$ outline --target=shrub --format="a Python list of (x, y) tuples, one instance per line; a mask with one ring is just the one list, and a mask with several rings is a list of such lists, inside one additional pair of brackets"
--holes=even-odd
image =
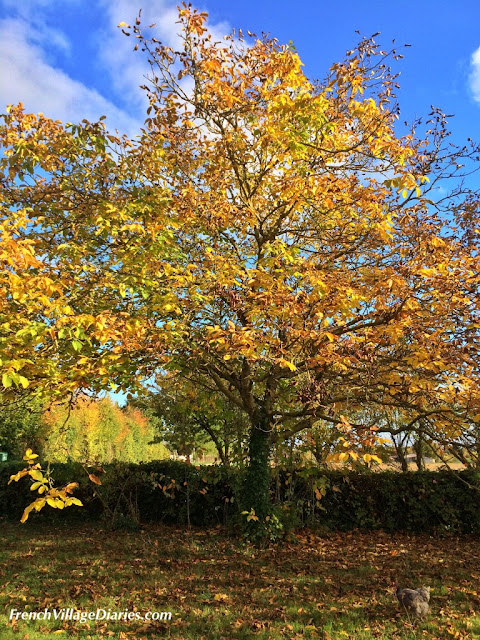
[[(272, 497), (276, 502), (275, 513), (279, 523), (288, 531), (292, 526), (320, 526), (326, 529), (344, 531), (355, 529), (441, 533), (480, 533), (480, 474), (471, 470), (458, 472), (445, 471), (400, 473), (391, 471), (378, 473), (330, 470), (326, 471), (311, 468), (293, 470), (277, 469), (272, 484)], [(51, 467), (57, 486), (75, 480), (80, 485), (75, 494), (85, 506), (60, 512), (46, 509), (31, 516), (46, 521), (104, 519), (112, 526), (135, 526), (140, 522), (161, 522), (180, 525), (211, 526), (219, 524), (235, 524), (241, 517), (236, 498), (242, 480), (237, 471), (217, 466), (196, 467), (182, 462), (166, 460), (139, 464), (116, 463), (104, 466), (105, 473), (100, 474), (101, 486), (93, 484), (79, 463), (57, 463)], [(8, 485), (8, 479), (22, 467), (22, 462), (0, 463), (0, 517), (18, 520), (31, 498), (30, 485), (26, 480)]]

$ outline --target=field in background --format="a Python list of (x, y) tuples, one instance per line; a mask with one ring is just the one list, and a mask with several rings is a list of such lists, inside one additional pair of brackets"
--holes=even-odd
[[(465, 465), (458, 461), (451, 461), (447, 465), (441, 462), (439, 463), (429, 463), (425, 464), (425, 469), (431, 471), (445, 470), (449, 469), (458, 471), (466, 468)], [(401, 471), (401, 465), (397, 463), (385, 463), (375, 467), (376, 470), (384, 471), (386, 470)], [(408, 462), (408, 471), (417, 471), (417, 465), (413, 462)]]

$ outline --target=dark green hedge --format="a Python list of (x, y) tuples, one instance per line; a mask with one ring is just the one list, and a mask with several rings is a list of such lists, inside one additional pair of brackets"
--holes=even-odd
[[(362, 472), (319, 471), (310, 469), (292, 472), (277, 470), (272, 481), (272, 495), (285, 519), (297, 525), (317, 525), (329, 530), (380, 529), (388, 531), (480, 533), (480, 473), (469, 471), (411, 472), (407, 473), (387, 472), (376, 473)], [(76, 480), (81, 485), (74, 494), (84, 502), (84, 508), (72, 507), (60, 512), (47, 507), (31, 519), (47, 521), (60, 519), (66, 522), (99, 518), (185, 524), (189, 518), (192, 525), (205, 526), (231, 523), (237, 518), (239, 510), (235, 498), (242, 483), (238, 473), (218, 467), (197, 467), (174, 461), (160, 461), (141, 465), (129, 464), (106, 465), (104, 473), (97, 473), (103, 482), (98, 488), (91, 483), (81, 466), (73, 463), (52, 465), (52, 473), (57, 486)], [(23, 462), (0, 463), (0, 517), (18, 520), (24, 508), (33, 498), (28, 478), (7, 486), (10, 476), (22, 468)]]
[[(345, 531), (356, 529), (381, 529), (388, 531), (480, 533), (480, 473), (473, 471), (452, 472), (448, 471), (428, 472), (387, 472), (373, 473), (328, 471), (326, 492), (314, 510), (314, 519), (327, 529)], [(297, 507), (307, 524), (311, 510), (310, 501), (312, 477), (305, 479), (294, 476), (292, 481), (295, 485), (292, 493)]]
[[(45, 507), (40, 513), (34, 512), (31, 517), (43, 520), (60, 519), (68, 521), (97, 519), (103, 516), (108, 520), (114, 518), (174, 524), (186, 524), (189, 518), (191, 525), (208, 526), (227, 523), (230, 517), (236, 510), (233, 488), (236, 482), (236, 474), (219, 467), (196, 467), (175, 461), (160, 461), (144, 464), (123, 463), (103, 465), (104, 473), (99, 472), (94, 468), (88, 469), (100, 479), (102, 484), (98, 487), (90, 481), (86, 472), (79, 463), (53, 463), (50, 470), (55, 482), (55, 486), (59, 487), (72, 481), (78, 482), (79, 486), (73, 494), (83, 502), (83, 507), (73, 506), (61, 511)], [(30, 491), (30, 482), (27, 477), (8, 485), (9, 477), (25, 466), (23, 462), (0, 463), (0, 518), (19, 519), (24, 509), (38, 494)]]

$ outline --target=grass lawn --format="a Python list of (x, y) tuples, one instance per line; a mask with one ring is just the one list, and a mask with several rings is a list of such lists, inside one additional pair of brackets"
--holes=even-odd
[[(432, 538), (425, 536), (389, 535), (381, 532), (320, 535), (304, 533), (294, 541), (263, 550), (252, 548), (218, 530), (189, 532), (162, 526), (147, 526), (140, 532), (105, 532), (95, 525), (72, 528), (39, 526), (33, 519), (24, 525), (2, 523), (0, 530), (0, 640), (57, 639), (63, 637), (133, 639), (165, 637), (176, 639), (248, 639), (313, 638), (344, 640), (436, 638), (447, 639), (480, 638), (480, 547), (476, 538)], [(106, 621), (9, 621), (10, 608), (27, 611), (47, 609), (73, 607), (83, 611), (171, 611), (170, 622)], [(432, 587), (431, 612), (427, 620), (414, 625), (398, 607), (391, 584), (394, 579), (403, 586), (416, 587), (423, 583)]]

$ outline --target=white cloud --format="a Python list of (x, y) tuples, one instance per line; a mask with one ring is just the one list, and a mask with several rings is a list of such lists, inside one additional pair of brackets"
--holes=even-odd
[[(101, 0), (107, 15), (107, 25), (99, 39), (99, 57), (102, 61), (110, 76), (114, 87), (133, 108), (145, 110), (147, 103), (146, 95), (138, 87), (145, 83), (145, 78), (151, 73), (146, 54), (132, 50), (136, 42), (132, 36), (126, 37), (117, 26), (121, 21), (132, 25), (138, 15), (138, 10), (141, 5), (137, 5), (130, 0)], [(178, 23), (178, 11), (176, 7), (178, 0), (152, 0), (142, 9), (141, 20), (141, 27), (147, 31), (150, 24), (155, 23), (152, 35), (168, 46), (180, 47), (180, 27)], [(208, 23), (208, 28), (214, 39), (222, 40), (224, 35), (230, 32), (231, 28), (226, 23), (212, 24)]]
[(480, 102), (480, 47), (471, 55), (471, 71), (469, 77), (469, 84), (475, 101)]
[[(81, 51), (75, 52), (66, 34), (48, 24), (48, 9), (55, 5), (57, 0), (0, 0), (0, 4), (11, 17), (0, 20), (0, 113), (9, 104), (23, 103), (27, 111), (42, 112), (49, 117), (65, 121), (77, 122), (83, 119), (96, 120), (102, 115), (107, 115), (106, 126), (132, 135), (137, 134), (144, 119), (147, 102), (146, 93), (140, 89), (150, 71), (146, 54), (133, 51), (134, 38), (125, 36), (117, 26), (121, 22), (133, 23), (138, 13), (137, 4), (131, 0), (99, 0), (106, 18), (94, 36), (97, 47), (96, 61), (106, 70), (110, 81), (105, 87), (105, 95), (71, 77), (57, 66), (55, 58), (59, 55), (82, 55)], [(155, 23), (154, 35), (167, 45), (179, 45), (179, 33), (177, 0), (150, 0), (142, 13), (142, 26)], [(226, 23), (208, 25), (214, 39), (220, 40), (231, 30)], [(80, 0), (67, 0), (74, 4)]]
[(32, 23), (22, 17), (0, 20), (0, 111), (4, 111), (7, 104), (23, 103), (27, 111), (43, 113), (49, 117), (59, 120), (77, 122), (83, 119), (97, 120), (102, 114), (107, 116), (106, 127), (133, 134), (138, 130), (138, 122), (96, 91), (73, 79), (48, 61), (48, 52), (44, 48), (47, 43), (68, 52), (69, 42), (62, 33), (44, 26), (37, 14)]

